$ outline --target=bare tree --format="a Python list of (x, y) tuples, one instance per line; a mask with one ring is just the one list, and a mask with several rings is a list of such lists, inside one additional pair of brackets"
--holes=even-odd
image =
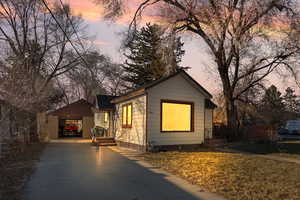
[(126, 88), (129, 88), (125, 85), (127, 84), (124, 80), (125, 72), (123, 69), (121, 64), (111, 63), (109, 69), (104, 73), (106, 74), (105, 87), (107, 91), (110, 95), (116, 95), (116, 96), (126, 92)]
[(82, 56), (86, 62), (79, 62), (76, 67), (66, 73), (57, 80), (57, 84), (63, 92), (64, 98), (64, 103), (67, 104), (70, 102), (83, 98), (87, 100), (92, 103), (96, 94), (103, 94), (118, 95), (126, 92), (125, 81), (123, 80), (124, 72), (121, 65), (116, 63), (112, 62), (110, 58), (102, 54), (95, 50), (88, 52)]
[[(109, 58), (103, 55), (96, 51), (90, 51), (83, 55), (82, 56), (85, 61), (84, 62), (80, 61), (76, 66), (76, 67), (68, 71), (65, 75), (66, 79), (65, 82), (65, 86), (70, 89), (67, 93), (73, 98), (78, 99), (83, 98), (92, 103), (96, 94), (102, 94), (106, 93), (104, 82), (106, 78), (106, 74), (110, 67), (110, 62)], [(75, 58), (70, 57), (70, 60), (73, 60)]]
[[(0, 31), (1, 45), (6, 47), (2, 49), (2, 55), (1, 80), (0, 85), (3, 98), (12, 100), (16, 91), (22, 90), (24, 96), (22, 99), (32, 103), (32, 108), (39, 104), (39, 101), (44, 95), (49, 94), (49, 87), (53, 86), (52, 79), (62, 74), (73, 68), (79, 62), (79, 56), (72, 52), (69, 47), (70, 43), (69, 38), (76, 40), (76, 35), (80, 30), (82, 22), (81, 18), (72, 15), (70, 8), (66, 5), (61, 6), (55, 3), (52, 13), (55, 15), (55, 20), (49, 13), (45, 11), (45, 7), (40, 0), (17, 0), (13, 1), (5, 0), (0, 0)], [(21, 105), (18, 98), (14, 98), (17, 102), (10, 102), (16, 105)], [(67, 60), (66, 55), (73, 55), (74, 60)]]
[[(202, 0), (143, 0), (140, 4), (136, 11), (130, 27), (131, 30), (136, 28), (138, 20), (148, 7), (155, 6), (158, 15), (177, 31), (185, 31), (198, 36), (205, 41), (215, 63), (215, 67), (222, 82), (222, 88), (225, 101), (228, 124), (236, 133), (237, 130), (237, 123), (238, 116), (236, 102), (243, 94), (273, 72), (277, 70), (287, 70), (296, 76), (295, 65), (299, 51), (298, 45), (299, 33), (299, 17), (297, 14), (298, 5), (296, 0)], [(120, 0), (97, 0), (98, 3), (102, 3), (106, 9), (108, 18), (117, 17), (125, 12), (126, 1)], [(248, 85), (241, 90), (237, 90), (238, 86), (245, 79), (249, 79), (249, 77), (254, 77)]]
[[(80, 58), (77, 52), (70, 48), (72, 41), (78, 41), (78, 37), (82, 38), (84, 34), (81, 34), (82, 22), (81, 18), (73, 15), (69, 6), (57, 4), (50, 6), (52, 8), (51, 13), (46, 9), (47, 2), (39, 0), (0, 0), (0, 42), (1, 46), (0, 69), (0, 97), (10, 109), (5, 116), (4, 114), (2, 120), (4, 121), (7, 119), (15, 124), (14, 127), (20, 127), (14, 132), (24, 134), (24, 140), (28, 137), (31, 130), (35, 124), (35, 113), (52, 108), (61, 101), (63, 95), (61, 90), (56, 84), (54, 79), (69, 71), (79, 62)], [(73, 56), (73, 60), (66, 59)], [(2, 131), (0, 136), (4, 134)]]

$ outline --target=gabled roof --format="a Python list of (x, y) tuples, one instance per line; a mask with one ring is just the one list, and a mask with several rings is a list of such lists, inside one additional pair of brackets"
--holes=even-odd
[(119, 96), (103, 95), (96, 95), (96, 108), (101, 110), (101, 109), (103, 110), (112, 109), (114, 108), (114, 104), (110, 102), (112, 101), (111, 100)]
[(92, 104), (83, 99), (81, 99), (77, 101), (60, 108), (54, 111), (49, 113), (49, 115), (52, 115), (66, 117), (75, 117), (89, 116), (93, 116), (93, 113), (91, 109), (92, 108)]
[(217, 105), (213, 103), (210, 99), (205, 99), (205, 108), (209, 109), (213, 109), (217, 108)]
[(185, 71), (184, 70), (180, 70), (168, 76), (164, 77), (146, 84), (142, 86), (138, 87), (119, 97), (112, 100), (111, 102), (115, 103), (118, 102), (134, 97), (144, 93), (145, 91), (146, 90), (155, 86), (169, 79), (178, 75), (183, 75), (184, 77), (185, 78), (193, 84), (194, 84), (197, 89), (203, 93), (209, 98), (212, 98), (212, 95), (203, 87), (195, 80)]

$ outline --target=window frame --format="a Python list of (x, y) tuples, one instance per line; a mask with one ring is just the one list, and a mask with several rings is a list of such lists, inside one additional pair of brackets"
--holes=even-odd
[[(122, 124), (122, 128), (132, 128), (133, 114), (132, 116), (133, 111), (133, 107), (132, 103), (127, 103), (123, 105), (122, 106), (122, 118), (121, 122)], [(129, 119), (128, 114), (128, 107), (131, 106), (131, 124), (128, 124), (128, 117)], [(126, 124), (123, 124), (124, 121), (123, 116), (124, 118), (123, 110), (124, 112), (124, 107), (126, 107)]]
[[(163, 133), (170, 133), (183, 132), (187, 133), (194, 132), (194, 102), (188, 101), (173, 100), (165, 99), (161, 99), (160, 104), (160, 132)], [(176, 131), (176, 130), (167, 131), (163, 130), (163, 103), (167, 103), (178, 104), (190, 105), (191, 107), (191, 115), (190, 126), (190, 130), (187, 131), (179, 130)]]

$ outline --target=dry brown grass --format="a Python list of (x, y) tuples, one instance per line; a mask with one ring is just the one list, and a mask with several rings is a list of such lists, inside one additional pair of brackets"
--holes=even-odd
[(20, 200), (22, 197), (22, 193), (23, 187), (25, 183), (32, 173), (34, 169), (35, 165), (39, 159), (40, 155), (46, 145), (41, 143), (37, 143), (35, 144), (31, 144), (27, 146), (20, 151), (20, 148), (16, 148), (9, 153), (0, 159), (0, 200)]
[(270, 160), (251, 155), (245, 155), (239, 154), (203, 151), (191, 152), (166, 152), (146, 154), (144, 158), (153, 165), (161, 167), (166, 170), (183, 178), (194, 184), (198, 184), (202, 187), (207, 189), (212, 192), (220, 194), (229, 199), (240, 200), (265, 200), (270, 199), (274, 200), (281, 199), (288, 199), (293, 200), (300, 199), (300, 165), (289, 163)]

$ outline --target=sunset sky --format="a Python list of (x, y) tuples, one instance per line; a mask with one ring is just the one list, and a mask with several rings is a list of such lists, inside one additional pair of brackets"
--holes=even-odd
[[(127, 29), (133, 12), (138, 4), (139, 0), (129, 0), (130, 4), (127, 8), (128, 12), (115, 22), (107, 22), (102, 19), (102, 8), (93, 3), (95, 0), (66, 0), (63, 2), (69, 3), (76, 14), (81, 14), (88, 26), (87, 32), (93, 42), (103, 53), (111, 57), (116, 62), (122, 62), (124, 58), (123, 57), (119, 50), (121, 38), (121, 32)], [(183, 59), (182, 65), (192, 67), (188, 72), (202, 85), (210, 91), (214, 96), (220, 89), (220, 84), (213, 69), (214, 62), (207, 52), (208, 51), (203, 41), (199, 37), (181, 36), (185, 44), (184, 47), (186, 53)], [(274, 74), (266, 84), (275, 84), (280, 90), (285, 89), (287, 86), (291, 86), (299, 92), (299, 91), (294, 85), (292, 80), (284, 79), (286, 80), (281, 80)], [(147, 15), (143, 17), (143, 22), (153, 22), (155, 17)]]

